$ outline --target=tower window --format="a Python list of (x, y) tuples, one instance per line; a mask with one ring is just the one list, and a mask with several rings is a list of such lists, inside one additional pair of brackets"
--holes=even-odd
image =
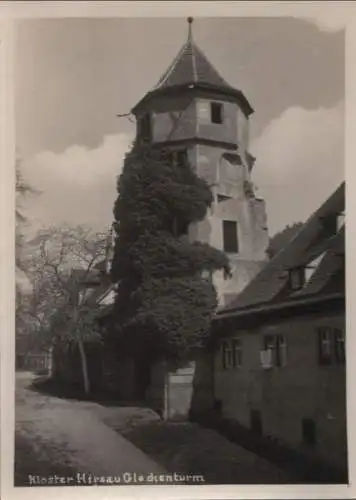
[(229, 221), (223, 220), (223, 247), (225, 252), (230, 253), (238, 253), (238, 240), (237, 221)]
[(232, 199), (230, 198), (232, 197), (225, 195), (221, 194), (217, 194), (217, 201), (218, 203)]
[(145, 141), (151, 141), (151, 118), (149, 113), (147, 113), (140, 119), (139, 124), (139, 134), (141, 139)]
[(180, 166), (181, 165), (185, 165), (187, 162), (188, 157), (187, 150), (178, 150), (173, 153), (173, 159), (175, 164)]
[(223, 122), (223, 107), (222, 103), (213, 102), (210, 104), (211, 116), (211, 122), (217, 124), (222, 124)]

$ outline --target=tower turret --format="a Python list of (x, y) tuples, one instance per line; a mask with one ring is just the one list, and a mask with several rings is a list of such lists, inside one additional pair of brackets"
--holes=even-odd
[(248, 284), (267, 259), (268, 236), (264, 201), (255, 196), (250, 176), (254, 161), (249, 152), (249, 118), (254, 111), (243, 92), (229, 85), (209, 61), (193, 39), (193, 19), (188, 17), (188, 35), (185, 43), (153, 89), (146, 94), (132, 109), (137, 121), (136, 143), (158, 148), (165, 148), (187, 156), (192, 167), (212, 185), (215, 202), (206, 220), (189, 228), (189, 235), (192, 240), (204, 241), (227, 252), (233, 268), (233, 277), (227, 281), (219, 272), (214, 278), (222, 306), (227, 303)]

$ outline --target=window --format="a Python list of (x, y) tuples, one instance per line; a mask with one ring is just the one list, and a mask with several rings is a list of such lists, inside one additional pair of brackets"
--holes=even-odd
[(343, 213), (339, 213), (337, 217), (337, 231), (340, 231), (341, 229), (345, 224), (345, 214)]
[(217, 198), (218, 203), (224, 201), (230, 200), (231, 198), (230, 196), (222, 195), (223, 194), (219, 194), (218, 193)]
[(151, 141), (151, 117), (149, 113), (147, 113), (140, 119), (139, 124), (139, 132), (140, 138), (144, 141)]
[(335, 328), (334, 333), (334, 348), (335, 360), (337, 364), (344, 364), (345, 362), (345, 340), (343, 331)]
[(234, 339), (230, 341), (224, 341), (222, 344), (222, 361), (223, 369), (226, 370), (231, 369), (242, 366), (242, 347), (240, 339)]
[(304, 286), (305, 282), (305, 268), (301, 267), (289, 270), (289, 282), (291, 289), (296, 291), (300, 289)]
[(177, 150), (172, 153), (173, 164), (179, 166), (188, 164), (187, 163), (187, 151), (185, 150)]
[(345, 216), (344, 212), (339, 212), (341, 213), (331, 214), (323, 218), (322, 219), (322, 225), (325, 232), (329, 235), (333, 235), (337, 234), (344, 225), (345, 223)]
[(223, 221), (223, 247), (225, 252), (230, 253), (238, 253), (238, 239), (237, 226), (237, 222), (233, 221)]
[(262, 435), (263, 432), (262, 427), (262, 423), (261, 414), (259, 410), (251, 410), (250, 413), (250, 426), (251, 430), (257, 434)]
[(242, 364), (242, 353), (241, 340), (239, 339), (235, 339), (232, 341), (233, 353), (233, 366), (236, 367), (240, 367)]
[(226, 370), (231, 369), (233, 365), (233, 354), (232, 350), (231, 343), (227, 341), (224, 341), (222, 345), (222, 361), (223, 369)]
[(285, 366), (287, 363), (287, 349), (285, 337), (284, 335), (277, 335), (276, 338), (276, 366)]
[(287, 348), (285, 336), (280, 334), (275, 335), (268, 335), (264, 336), (264, 350), (266, 351), (270, 350), (272, 353), (272, 365), (280, 367), (287, 365)]
[(325, 252), (324, 252), (315, 258), (306, 266), (305, 271), (305, 283), (308, 283), (311, 279), (316, 270), (319, 266), (325, 255)]
[(176, 217), (175, 216), (171, 222), (171, 225), (169, 229), (172, 231), (173, 235), (177, 236), (188, 235), (189, 225), (186, 221)]
[(330, 364), (332, 355), (331, 338), (331, 330), (327, 328), (320, 328), (318, 331), (319, 356), (319, 364), (323, 365)]
[(327, 327), (323, 327), (318, 329), (318, 340), (319, 362), (320, 365), (340, 364), (345, 364), (345, 338), (344, 331), (340, 329)]
[(223, 107), (222, 103), (212, 102), (210, 105), (211, 118), (211, 122), (217, 124), (222, 124), (223, 122)]
[(316, 444), (316, 425), (314, 419), (304, 418), (302, 420), (302, 435), (303, 443), (312, 446)]

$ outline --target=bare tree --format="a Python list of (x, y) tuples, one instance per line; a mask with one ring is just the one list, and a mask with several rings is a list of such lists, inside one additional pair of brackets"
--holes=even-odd
[(20, 161), (18, 159), (15, 166), (16, 182), (15, 186), (16, 196), (16, 206), (15, 213), (16, 231), (15, 235), (16, 255), (16, 289), (17, 295), (22, 294), (27, 294), (30, 290), (30, 285), (25, 272), (23, 262), (24, 257), (23, 253), (24, 245), (24, 236), (23, 232), (27, 223), (27, 219), (23, 207), (24, 201), (27, 195), (38, 193), (38, 191), (24, 181), (21, 171)]
[(34, 250), (28, 263), (28, 270), (33, 286), (33, 292), (29, 298), (27, 310), (35, 327), (34, 339), (42, 345), (61, 344), (62, 346), (77, 345), (80, 355), (84, 389), (86, 393), (90, 393), (90, 385), (85, 347), (86, 342), (98, 341), (101, 337), (95, 322), (96, 309), (95, 304), (89, 300), (89, 296), (96, 283), (100, 283), (100, 272), (96, 269), (97, 264), (103, 261), (107, 253), (108, 241), (108, 233), (95, 233), (81, 225), (76, 227), (50, 227), (41, 231), (32, 242)]

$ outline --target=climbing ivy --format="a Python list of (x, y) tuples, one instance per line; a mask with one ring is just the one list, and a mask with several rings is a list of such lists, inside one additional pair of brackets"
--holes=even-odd
[(125, 159), (122, 173), (118, 181), (118, 195), (114, 208), (117, 235), (111, 272), (113, 280), (119, 284), (114, 310), (117, 335), (125, 346), (140, 347), (154, 356), (176, 359), (186, 355), (191, 349), (202, 345), (209, 332), (211, 319), (217, 305), (216, 291), (210, 278), (214, 271), (222, 269), (230, 274), (228, 258), (224, 253), (204, 243), (190, 241), (187, 230), (193, 224), (203, 220), (214, 199), (209, 185), (195, 173), (185, 158), (166, 151), (134, 146)]

